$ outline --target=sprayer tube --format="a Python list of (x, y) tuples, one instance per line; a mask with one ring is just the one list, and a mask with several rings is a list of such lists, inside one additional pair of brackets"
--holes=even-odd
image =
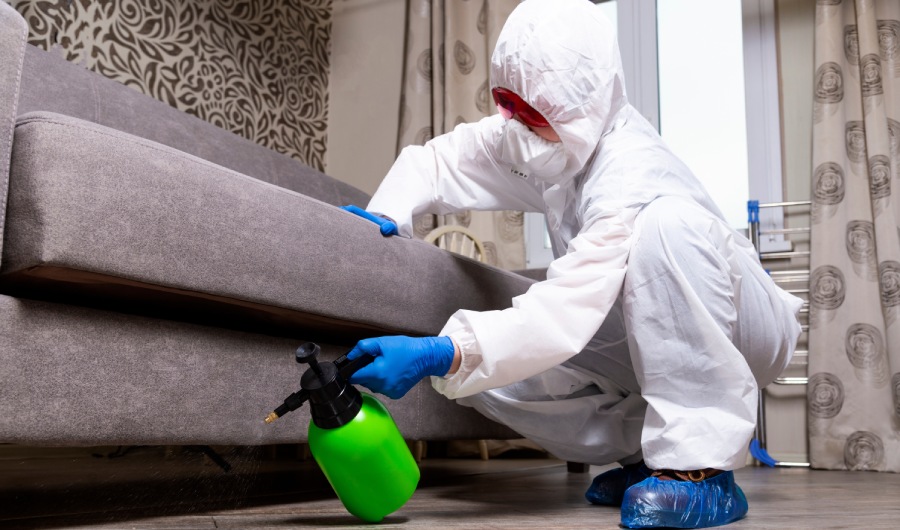
[(300, 407), (309, 399), (309, 392), (301, 389), (287, 397), (282, 404), (266, 417), (265, 422), (267, 423), (271, 423), (280, 417)]

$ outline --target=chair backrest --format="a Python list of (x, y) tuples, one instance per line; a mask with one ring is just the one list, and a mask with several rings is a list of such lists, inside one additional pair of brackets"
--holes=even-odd
[(485, 249), (483, 244), (473, 232), (463, 226), (453, 225), (447, 225), (436, 228), (425, 237), (425, 241), (434, 244), (440, 248), (483, 262), (485, 261), (486, 257)]

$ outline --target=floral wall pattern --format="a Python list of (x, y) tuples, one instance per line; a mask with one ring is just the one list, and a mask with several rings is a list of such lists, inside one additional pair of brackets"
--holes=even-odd
[(250, 140), (323, 170), (325, 157), (328, 101), (329, 51), (332, 0), (196, 0), (190, 1), (168, 0), (6, 0), (29, 22), (29, 44), (57, 53), (74, 62)]

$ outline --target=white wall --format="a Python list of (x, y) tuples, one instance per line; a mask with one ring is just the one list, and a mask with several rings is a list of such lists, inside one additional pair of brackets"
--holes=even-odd
[(372, 195), (395, 159), (401, 83), (405, 10), (405, 0), (335, 0), (333, 13), (328, 135), (327, 140), (326, 173)]
[(777, 0), (779, 38), (783, 141), (783, 150), (786, 200), (809, 200), (810, 194), (814, 60), (815, 3), (806, 0)]

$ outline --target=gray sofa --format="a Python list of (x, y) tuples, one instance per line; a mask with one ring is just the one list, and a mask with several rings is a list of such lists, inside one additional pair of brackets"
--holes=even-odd
[[(6, 2), (0, 4), (0, 204), (5, 212), (0, 256), (0, 443), (67, 446), (160, 444), (255, 445), (305, 441), (309, 415), (306, 407), (269, 426), (262, 419), (298, 386), (301, 367), (293, 361), (293, 350), (304, 341), (318, 341), (331, 359), (347, 351), (359, 338), (387, 334), (434, 335), (456, 309), (501, 310), (533, 280), (450, 254), (416, 239), (383, 238), (374, 225), (335, 206), (369, 201), (365, 194), (308, 167), (26, 44), (26, 23)], [(403, 434), (411, 440), (506, 438), (516, 434), (437, 394), (425, 381), (400, 401), (385, 400)]]

